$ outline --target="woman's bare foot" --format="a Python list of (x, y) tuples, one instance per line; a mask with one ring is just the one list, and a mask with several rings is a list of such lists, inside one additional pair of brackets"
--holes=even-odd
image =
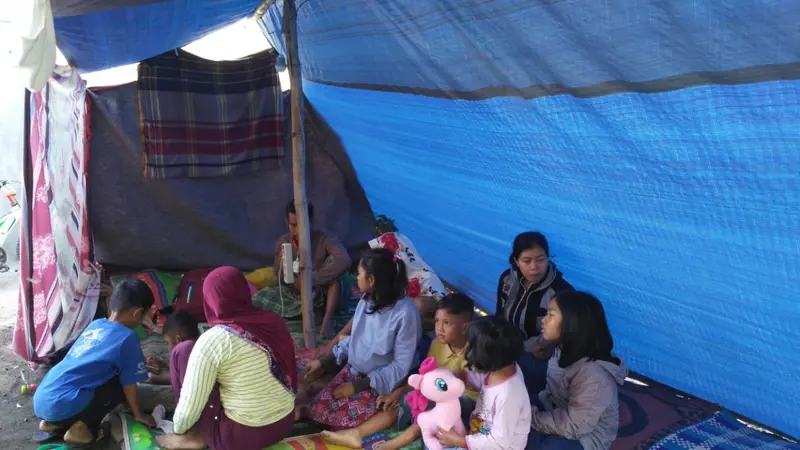
[(173, 434), (168, 434), (156, 437), (156, 441), (161, 448), (168, 449), (202, 450), (206, 448), (206, 444), (203, 438), (199, 434), (192, 430), (183, 435)]
[(44, 420), (41, 420), (39, 426), (39, 430), (43, 432), (47, 432), (48, 433), (57, 431), (61, 429), (61, 427), (50, 423)]
[(95, 439), (93, 434), (86, 424), (80, 421), (73, 423), (64, 435), (64, 440), (66, 443), (81, 444), (88, 444), (94, 442)]
[(349, 429), (337, 432), (322, 431), (323, 438), (334, 444), (353, 449), (361, 449), (363, 446), (361, 437), (356, 429)]

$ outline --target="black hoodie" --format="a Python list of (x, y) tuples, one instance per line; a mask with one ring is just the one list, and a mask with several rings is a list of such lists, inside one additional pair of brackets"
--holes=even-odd
[(541, 333), (541, 322), (546, 313), (549, 303), (556, 294), (563, 291), (570, 291), (574, 288), (564, 279), (561, 273), (554, 264), (550, 263), (548, 271), (541, 281), (525, 289), (522, 283), (522, 277), (516, 267), (506, 270), (499, 279), (497, 294), (496, 314), (501, 314), (522, 332), (526, 341), (526, 350), (530, 349), (527, 341), (531, 341)]

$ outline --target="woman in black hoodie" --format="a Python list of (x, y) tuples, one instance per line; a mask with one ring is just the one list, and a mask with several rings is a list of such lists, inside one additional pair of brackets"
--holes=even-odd
[(502, 274), (498, 283), (496, 313), (505, 317), (521, 331), (525, 340), (525, 353), (518, 363), (523, 372), (527, 389), (531, 398), (535, 398), (546, 385), (547, 362), (555, 346), (543, 339), (541, 335), (541, 326), (549, 304), (557, 293), (574, 290), (550, 259), (549, 245), (544, 235), (538, 232), (523, 232), (515, 238), (509, 261), (511, 267)]

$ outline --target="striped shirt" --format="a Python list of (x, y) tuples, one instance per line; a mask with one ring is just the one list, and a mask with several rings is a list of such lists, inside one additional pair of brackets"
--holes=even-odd
[(178, 404), (174, 416), (174, 431), (180, 435), (191, 429), (199, 419), (207, 403), (215, 383), (219, 383), (221, 400), (226, 415), (237, 423), (252, 427), (262, 427), (276, 422), (284, 418), (294, 410), (294, 396), (271, 374), (269, 355), (246, 341), (220, 327), (214, 327), (201, 335), (194, 347), (190, 356)]

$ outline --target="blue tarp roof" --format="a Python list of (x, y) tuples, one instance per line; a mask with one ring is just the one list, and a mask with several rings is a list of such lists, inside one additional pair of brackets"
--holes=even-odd
[[(410, 1), (310, 0), (298, 8), (299, 43), (307, 97), (340, 135), (375, 211), (392, 217), (443, 277), (493, 310), (498, 276), (506, 267), (512, 238), (522, 230), (541, 230), (550, 238), (555, 260), (570, 282), (599, 296), (605, 302), (619, 352), (636, 371), (798, 436), (800, 423), (796, 418), (800, 372), (800, 164), (800, 3), (783, 1), (601, 0), (568, 1), (470, 0)], [(280, 43), (280, 9), (270, 8), (262, 23), (272, 42)]]
[[(375, 211), (391, 216), (444, 278), (492, 309), (497, 278), (506, 266), (511, 239), (520, 231), (534, 229), (549, 235), (555, 259), (570, 282), (599, 296), (605, 303), (619, 352), (633, 369), (662, 382), (727, 407), (790, 434), (800, 435), (797, 406), (800, 395), (800, 238), (800, 3), (781, 0), (736, 1), (650, 0), (300, 0), (299, 13), (300, 50), (307, 97), (341, 137)], [(84, 70), (96, 70), (142, 59), (184, 44), (210, 30), (252, 13), (258, 2), (176, 1), (55, 20), (62, 46)], [(265, 14), (262, 26), (280, 50), (280, 1)]]
[(128, 7), (140, 6), (145, 4), (165, 2), (170, 0), (50, 0), (51, 7), (54, 17), (75, 16)]
[(85, 73), (134, 63), (190, 43), (207, 34), (246, 17), (252, 16), (261, 2), (257, 0), (174, 0), (163, 2), (146, 4), (134, 7), (107, 10), (83, 15), (54, 18), (58, 45), (66, 57)]

